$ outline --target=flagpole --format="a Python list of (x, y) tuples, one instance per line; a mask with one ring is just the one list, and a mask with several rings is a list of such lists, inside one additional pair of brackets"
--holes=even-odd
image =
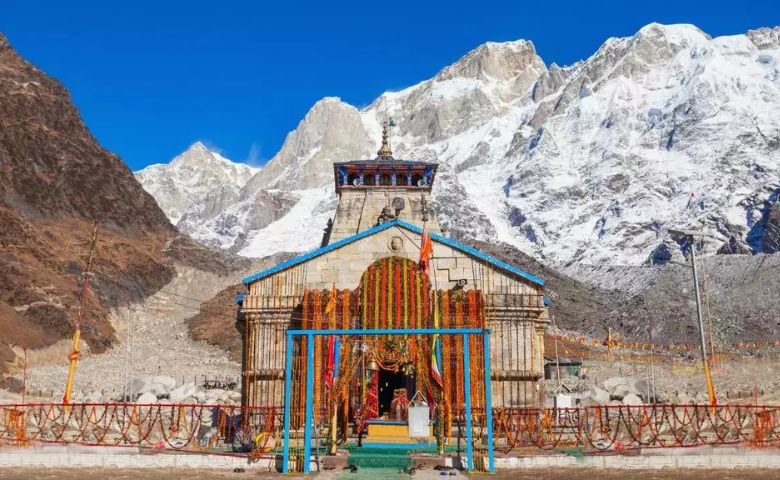
[(337, 450), (336, 446), (337, 438), (337, 422), (338, 402), (332, 400), (333, 406), (331, 419), (330, 438), (330, 448), (329, 455), (335, 455)]
[[(332, 404), (331, 413), (329, 435), (330, 440), (329, 455), (336, 455), (337, 425), (337, 415), (338, 403), (334, 395), (336, 362), (335, 357), (335, 336), (331, 334), (328, 338), (328, 344), (326, 374), (325, 384), (329, 389), (329, 403)], [(325, 311), (331, 320), (335, 319), (337, 298), (335, 281), (333, 283), (328, 302)], [(330, 324), (328, 328), (333, 328)]]

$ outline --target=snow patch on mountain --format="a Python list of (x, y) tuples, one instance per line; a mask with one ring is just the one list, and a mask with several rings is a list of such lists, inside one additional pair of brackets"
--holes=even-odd
[[(265, 227), (250, 234), (243, 249), (237, 253), (247, 257), (262, 257), (284, 252), (301, 252), (317, 247), (321, 244), (328, 220), (332, 218), (336, 211), (337, 200), (332, 193), (332, 186), (328, 186), (296, 192), (301, 199), (288, 210), (285, 215)], [(305, 218), (306, 222), (301, 222), (301, 218)]]
[[(375, 156), (383, 120), (392, 116), (398, 124), (391, 137), (395, 158), (435, 161), (441, 165), (432, 194), (442, 227), (452, 238), (503, 241), (546, 261), (559, 264), (584, 263), (614, 265), (666, 261), (678, 246), (668, 233), (668, 228), (695, 227), (760, 250), (761, 225), (766, 224), (780, 169), (780, 27), (714, 38), (691, 25), (650, 24), (630, 37), (608, 39), (592, 56), (569, 67), (546, 66), (529, 41), (483, 44), (427, 80), (397, 92), (386, 92), (361, 111), (331, 96), (316, 103), (273, 158), (240, 188), (231, 183), (222, 201), (210, 200), (209, 193), (220, 189), (190, 190), (166, 170), (138, 177), (168, 213), (169, 198), (189, 195), (222, 206), (193, 216), (195, 222), (179, 222), (181, 228), (208, 243), (253, 257), (317, 247), (336, 200), (332, 185), (332, 162)], [(714, 253), (720, 242), (709, 242), (706, 253)]]

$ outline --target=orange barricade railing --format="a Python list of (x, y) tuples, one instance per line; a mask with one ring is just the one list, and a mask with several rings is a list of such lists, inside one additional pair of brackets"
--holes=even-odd
[(269, 443), (275, 443), (282, 420), (278, 409), (271, 407), (243, 408), (238, 406), (222, 405), (149, 404), (115, 403), (52, 404), (34, 404), (0, 405), (0, 444), (21, 445), (33, 442), (66, 443), (113, 446), (133, 446), (213, 453), (263, 452), (273, 450)]
[[(201, 405), (106, 403), (84, 404), (32, 404), (0, 405), (0, 444), (21, 446), (39, 442), (158, 448), (207, 453), (248, 453), (257, 458), (274, 453), (281, 443), (282, 409), (278, 407), (245, 408), (227, 405)], [(550, 409), (507, 407), (493, 408), (493, 433), (497, 450), (507, 452), (516, 449), (578, 448), (592, 452), (627, 449), (735, 444), (740, 443), (756, 447), (780, 446), (780, 406), (732, 405), (694, 405), (653, 404), (634, 406), (624, 405)], [(476, 428), (484, 432), (484, 415), (477, 415)]]
[(744, 443), (761, 447), (780, 445), (780, 406), (730, 405), (687, 405), (652, 404), (636, 406), (623, 405), (552, 409), (524, 408), (494, 408), (494, 429), (497, 449), (507, 451), (517, 448), (580, 448), (587, 451), (600, 451), (645, 448), (682, 447)]

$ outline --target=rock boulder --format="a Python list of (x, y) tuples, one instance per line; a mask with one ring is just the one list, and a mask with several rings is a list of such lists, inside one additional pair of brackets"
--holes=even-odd
[(137, 398), (136, 403), (141, 404), (154, 404), (159, 403), (158, 399), (153, 393), (147, 392), (142, 394)]
[(628, 394), (623, 398), (622, 403), (625, 405), (635, 406), (642, 405), (643, 403), (642, 399), (637, 395), (633, 394)]

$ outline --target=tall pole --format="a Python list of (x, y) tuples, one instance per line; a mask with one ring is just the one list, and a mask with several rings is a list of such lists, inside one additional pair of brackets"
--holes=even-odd
[[(555, 353), (558, 384), (558, 388), (562, 385), (562, 381), (559, 358), (557, 340), (557, 333), (554, 337), (554, 341)], [(557, 327), (555, 323), (555, 317), (553, 314), (552, 319), (552, 323), (557, 332)]]
[(713, 327), (709, 302), (709, 298), (706, 273), (703, 262), (702, 265), (702, 285), (704, 297), (704, 305), (706, 309), (708, 335), (710, 359), (717, 369), (717, 360), (715, 356), (714, 350)]
[(701, 343), (702, 362), (706, 380), (710, 404), (717, 405), (717, 400), (707, 358), (707, 350), (704, 329), (702, 309), (698, 277), (695, 249), (695, 239), (694, 235), (690, 235), (691, 243), (691, 261), (692, 265), (695, 291), (695, 296)]
[(98, 225), (95, 221), (92, 235), (90, 249), (87, 264), (84, 273), (80, 304), (73, 341), (72, 351), (68, 358), (69, 360), (69, 369), (65, 389), (63, 396), (63, 404), (69, 404), (71, 392), (75, 377), (77, 362), (80, 357), (80, 353), (79, 349), (80, 343), (81, 327), (85, 314), (89, 281), (92, 274), (91, 270), (95, 252), (97, 240)]
[(648, 331), (649, 341), (651, 345), (650, 356), (650, 372), (651, 380), (652, 396), (648, 392), (648, 404), (651, 398), (654, 400), (656, 397), (656, 391), (654, 369), (654, 354), (652, 349), (653, 343), (653, 324), (652, 317), (651, 315), (648, 326)]
[(23, 350), (24, 354), (23, 376), (22, 395), (22, 404), (24, 404), (26, 399), (26, 395), (27, 373), (27, 368), (28, 364), (27, 355), (28, 348), (26, 345)]
[(135, 334), (134, 329), (134, 325), (136, 318), (137, 312), (134, 306), (131, 312), (131, 316), (129, 330), (128, 354), (129, 358), (129, 383), (130, 387), (129, 394), (129, 401), (134, 401), (134, 385), (133, 381), (134, 373), (134, 359), (133, 350), (134, 336)]
[(129, 371), (129, 350), (130, 328), (130, 315), (128, 315), (127, 322), (127, 329), (125, 341), (125, 346), (126, 354), (125, 358), (124, 379), (124, 383), (122, 391), (122, 401), (128, 401), (128, 393)]

